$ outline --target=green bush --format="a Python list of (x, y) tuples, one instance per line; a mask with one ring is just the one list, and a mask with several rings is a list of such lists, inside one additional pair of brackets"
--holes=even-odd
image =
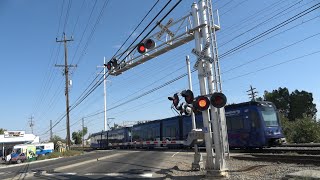
[(320, 141), (320, 124), (314, 119), (309, 117), (305, 117), (300, 119), (298, 119), (295, 121), (290, 121), (286, 118), (283, 116), (281, 116), (281, 122), (284, 134), (288, 142), (293, 143), (312, 143), (310, 142), (319, 143)]

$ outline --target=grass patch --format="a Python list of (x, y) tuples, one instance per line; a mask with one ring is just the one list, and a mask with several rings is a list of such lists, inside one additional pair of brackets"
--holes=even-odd
[(79, 155), (83, 154), (83, 151), (71, 150), (67, 151), (66, 151), (62, 153), (62, 155), (63, 157), (67, 157)]
[(83, 154), (83, 151), (69, 150), (70, 151), (62, 152), (58, 152), (56, 151), (47, 155), (39, 156), (38, 155), (37, 160), (52, 159), (52, 158), (65, 157), (69, 157)]

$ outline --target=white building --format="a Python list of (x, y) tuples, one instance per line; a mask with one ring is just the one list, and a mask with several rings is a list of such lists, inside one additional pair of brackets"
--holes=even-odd
[(2, 133), (0, 136), (0, 156), (6, 155), (10, 153), (11, 153), (12, 147), (17, 144), (32, 143), (39, 143), (39, 136), (37, 136), (33, 134), (25, 134), (25, 131), (5, 131), (3, 135)]

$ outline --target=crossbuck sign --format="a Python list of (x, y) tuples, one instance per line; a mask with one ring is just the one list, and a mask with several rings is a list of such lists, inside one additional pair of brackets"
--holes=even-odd
[(214, 59), (205, 55), (206, 50), (209, 48), (210, 44), (211, 43), (207, 41), (205, 45), (205, 46), (201, 52), (197, 51), (196, 49), (192, 49), (192, 53), (196, 55), (198, 57), (197, 61), (194, 66), (194, 68), (196, 68), (197, 69), (199, 64), (201, 60), (205, 60), (211, 62), (209, 63), (213, 63)]
[(174, 33), (169, 30), (168, 27), (169, 26), (172, 24), (173, 20), (171, 17), (165, 26), (159, 23), (160, 24), (158, 24), (161, 29), (162, 29), (157, 36), (157, 39), (160, 40), (162, 35), (163, 35), (165, 31), (169, 36), (174, 37)]

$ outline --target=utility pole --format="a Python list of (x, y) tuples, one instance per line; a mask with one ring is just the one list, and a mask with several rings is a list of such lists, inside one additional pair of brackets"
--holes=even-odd
[(52, 120), (50, 120), (50, 140), (51, 142), (53, 138), (52, 127)]
[(66, 104), (66, 117), (67, 141), (66, 146), (67, 144), (67, 150), (71, 149), (70, 148), (70, 127), (69, 110), (69, 74), (69, 67), (76, 67), (76, 65), (68, 65), (67, 52), (67, 42), (72, 41), (74, 41), (73, 40), (72, 36), (71, 39), (67, 39), (65, 34), (64, 32), (64, 36), (63, 40), (59, 40), (59, 41), (56, 39), (56, 42), (63, 42), (64, 43), (65, 55), (65, 64), (63, 65), (54, 65), (57, 67), (64, 67), (65, 84), (65, 88)]
[(104, 131), (107, 131), (108, 120), (107, 115), (107, 101), (106, 84), (107, 86), (106, 81), (107, 83), (106, 76), (106, 60), (104, 56), (104, 66), (96, 66), (100, 68), (104, 68), (103, 71), (104, 81), (103, 79), (104, 83)]
[(256, 97), (258, 92), (254, 90), (256, 90), (256, 88), (253, 88), (250, 84), (250, 89), (247, 91), (245, 91), (249, 93), (248, 96), (249, 94), (249, 98), (251, 98), (251, 101), (255, 101), (255, 97)]
[(84, 118), (82, 118), (82, 145), (84, 149)]
[(33, 130), (34, 122), (33, 121), (34, 117), (32, 116), (28, 119), (30, 119), (29, 124), (30, 122), (29, 126), (31, 127), (31, 131), (33, 135)]

